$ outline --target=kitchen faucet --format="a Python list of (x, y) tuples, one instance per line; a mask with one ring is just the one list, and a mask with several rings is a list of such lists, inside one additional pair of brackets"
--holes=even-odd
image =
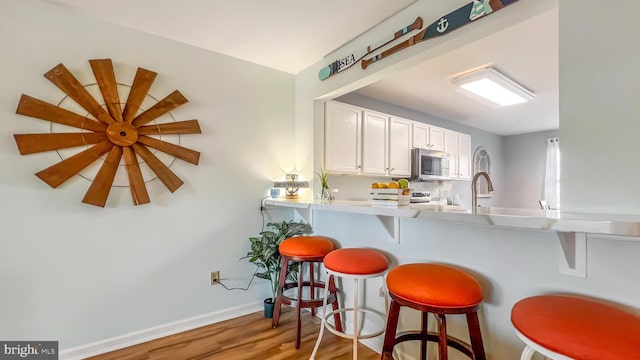
[(472, 213), (477, 213), (477, 180), (482, 176), (486, 178), (488, 191), (490, 192), (494, 191), (491, 179), (488, 173), (486, 172), (479, 172), (474, 175), (474, 176), (472, 180)]

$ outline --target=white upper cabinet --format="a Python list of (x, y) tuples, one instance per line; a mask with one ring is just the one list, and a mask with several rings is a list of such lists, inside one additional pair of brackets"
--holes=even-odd
[(389, 117), (389, 143), (388, 174), (392, 176), (410, 176), (411, 170), (411, 152), (412, 130), (412, 121), (394, 117)]
[(430, 150), (444, 151), (444, 139), (445, 129), (438, 127), (434, 126), (430, 126)]
[(458, 166), (459, 178), (464, 179), (471, 179), (471, 138), (469, 134), (458, 133)]
[(358, 174), (376, 176), (409, 177), (411, 173), (411, 147), (448, 152), (451, 156), (450, 176), (455, 179), (468, 179), (471, 171), (470, 156), (470, 136), (453, 131), (423, 123), (396, 117), (350, 105), (332, 101), (328, 101), (325, 106), (325, 134), (324, 167), (329, 172), (339, 174)]
[(423, 123), (412, 121), (413, 125), (412, 148), (419, 148), (442, 151), (444, 150), (444, 129), (442, 128)]
[(327, 171), (335, 173), (348, 174), (360, 174), (362, 165), (361, 162), (361, 135), (362, 109), (357, 107), (335, 102), (327, 102), (325, 108), (325, 151), (324, 155), (325, 167)]
[(412, 147), (414, 148), (429, 149), (429, 125), (424, 123), (414, 122), (413, 125)]
[(388, 115), (365, 110), (363, 119), (362, 132), (362, 174), (375, 175), (387, 175), (388, 163), (387, 159), (388, 149)]
[(470, 179), (470, 158), (471, 140), (469, 135), (449, 130), (445, 130), (444, 138), (444, 151), (450, 154), (450, 159), (449, 170), (451, 178), (462, 179)]

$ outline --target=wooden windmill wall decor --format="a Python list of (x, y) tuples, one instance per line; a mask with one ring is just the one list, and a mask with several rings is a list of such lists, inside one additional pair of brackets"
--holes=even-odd
[(174, 192), (183, 184), (182, 180), (148, 148), (154, 149), (196, 165), (199, 161), (199, 152), (149, 136), (171, 134), (201, 134), (198, 120), (190, 120), (146, 125), (189, 101), (177, 90), (142, 112), (141, 105), (156, 77), (157, 73), (138, 67), (125, 104), (121, 104), (113, 64), (109, 58), (89, 61), (104, 101), (104, 106), (79, 82), (63, 64), (59, 64), (44, 75), (48, 79), (89, 114), (84, 116), (24, 94), (20, 98), (16, 113), (80, 129), (80, 132), (65, 133), (15, 134), (14, 138), (22, 155), (83, 146), (87, 148), (35, 174), (54, 189), (96, 161), (103, 161), (82, 201), (87, 204), (104, 207), (122, 158), (134, 205), (150, 203), (149, 197), (139, 163), (138, 156), (170, 191)]

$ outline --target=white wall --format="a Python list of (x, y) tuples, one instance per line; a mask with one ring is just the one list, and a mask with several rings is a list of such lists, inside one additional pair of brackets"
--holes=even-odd
[[(246, 286), (255, 267), (238, 259), (248, 251), (248, 237), (261, 231), (260, 202), (273, 180), (293, 168), (294, 76), (282, 72), (64, 12), (42, 0), (0, 1), (0, 119), (0, 285), (0, 340), (58, 339), (63, 349), (198, 315), (259, 302), (269, 294), (267, 283), (257, 280), (248, 292), (226, 290), (208, 285), (208, 272), (220, 269), (223, 280), (230, 286)], [(172, 195), (157, 179), (147, 184), (152, 203), (134, 208), (127, 188), (114, 188), (105, 209), (80, 203), (90, 183), (76, 176), (55, 190), (32, 174), (59, 161), (56, 152), (19, 156), (12, 134), (49, 132), (49, 123), (15, 114), (21, 92), (55, 103), (65, 95), (41, 75), (62, 61), (84, 83), (94, 82), (88, 59), (113, 58), (118, 81), (131, 84), (137, 65), (159, 73), (150, 93), (159, 99), (177, 88), (191, 101), (173, 112), (177, 120), (198, 118), (204, 134), (182, 136), (182, 145), (202, 152), (199, 167), (178, 160), (171, 168), (186, 184)]]
[(558, 136), (559, 130), (548, 131), (517, 135), (508, 136), (504, 137), (504, 161), (505, 175), (504, 187), (505, 191), (502, 204), (506, 207), (521, 208), (538, 208), (538, 201), (543, 198), (544, 184), (546, 161), (546, 139)]
[[(561, 169), (562, 209), (595, 212), (640, 214), (640, 188), (637, 184), (640, 177), (640, 168), (637, 163), (640, 146), (637, 135), (640, 131), (640, 107), (637, 102), (640, 91), (640, 74), (636, 60), (640, 54), (640, 42), (633, 40), (640, 31), (637, 15), (640, 11), (640, 3), (630, 0), (616, 1), (614, 7), (610, 3), (590, 1), (586, 7), (584, 1), (574, 0), (562, 0), (560, 6), (560, 129), (562, 162)], [(604, 22), (606, 26), (593, 26)], [(598, 196), (591, 196), (597, 191)]]
[[(421, 261), (441, 261), (465, 267), (481, 280), (486, 296), (481, 312), (484, 340), (489, 359), (516, 359), (523, 346), (515, 335), (508, 318), (513, 303), (522, 297), (552, 291), (588, 294), (635, 307), (639, 306), (640, 288), (634, 286), (639, 270), (640, 243), (593, 236), (588, 239), (588, 279), (561, 276), (557, 271), (559, 245), (556, 234), (408, 219), (401, 221), (401, 244), (391, 244), (383, 224), (374, 216), (317, 211), (314, 215), (316, 232), (334, 237), (344, 246), (368, 246), (384, 250), (398, 263)], [(607, 186), (608, 199), (594, 202), (601, 209), (616, 212), (638, 212), (638, 189), (635, 185), (639, 169), (633, 167), (638, 151), (635, 139), (638, 128), (637, 116), (638, 72), (634, 70), (633, 55), (638, 53), (638, 43), (628, 43), (629, 36), (638, 32), (638, 24), (634, 17), (640, 4), (625, 0), (613, 7), (568, 0), (562, 2), (560, 9), (560, 87), (561, 91), (560, 134), (562, 141), (563, 205), (568, 204), (577, 210), (594, 210), (589, 201), (593, 192)], [(358, 38), (323, 61), (296, 75), (296, 132), (298, 155), (296, 162), (299, 167), (319, 166), (322, 153), (322, 100), (343, 95), (392, 73), (400, 71), (504, 27), (558, 6), (559, 1), (521, 1), (475, 24), (440, 39), (416, 45), (371, 66), (365, 71), (356, 67), (323, 82), (317, 80), (317, 71), (331, 60), (378, 41), (418, 15), (441, 14), (464, 3), (464, 1), (420, 1)], [(633, 169), (622, 177), (618, 170), (603, 178), (587, 172), (585, 154), (603, 164), (613, 164), (618, 169)], [(403, 327), (416, 322), (416, 313), (405, 312), (402, 321)], [(381, 306), (372, 290), (369, 294), (373, 306)], [(614, 20), (605, 28), (594, 25), (604, 20)], [(454, 335), (466, 336), (465, 331), (452, 329)], [(307, 146), (312, 140), (315, 146), (312, 153)]]

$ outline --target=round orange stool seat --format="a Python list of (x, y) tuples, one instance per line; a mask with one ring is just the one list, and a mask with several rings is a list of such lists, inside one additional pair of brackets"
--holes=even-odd
[(613, 305), (586, 298), (564, 295), (542, 295), (523, 299), (516, 303), (512, 309), (511, 320), (519, 335), (528, 346), (535, 350), (553, 358), (560, 358), (544, 352), (549, 351), (569, 358), (585, 360), (609, 360), (636, 359), (640, 358), (640, 315), (619, 308)]
[(289, 238), (282, 241), (279, 246), (279, 251), (281, 255), (285, 255), (291, 257), (318, 257), (325, 256), (334, 249), (334, 245), (332, 241), (325, 237), (317, 236), (296, 236), (298, 237)]
[(482, 290), (478, 282), (468, 274), (456, 268), (446, 265), (421, 263), (404, 265), (397, 267), (388, 274), (387, 283), (390, 292), (396, 296), (415, 303), (429, 306), (448, 307), (466, 307), (478, 304), (483, 300)]
[(382, 273), (388, 269), (389, 265), (387, 258), (379, 252), (371, 249), (357, 248), (348, 248), (344, 249), (338, 249), (331, 252), (325, 256), (324, 264), (327, 269), (332, 271), (345, 274), (362, 275)]
[[(393, 350), (396, 345), (405, 341), (420, 341), (420, 359), (427, 360), (427, 342), (438, 342), (439, 359), (448, 359), (448, 347), (453, 348), (474, 360), (486, 360), (478, 316), (478, 308), (483, 299), (483, 292), (478, 282), (471, 276), (462, 270), (452, 266), (440, 264), (420, 263), (401, 265), (390, 271), (387, 277), (387, 287), (392, 300), (389, 312), (381, 359), (386, 360), (393, 359)], [(396, 337), (400, 309), (403, 305), (421, 312), (421, 330), (404, 331)], [(465, 315), (470, 339), (470, 344), (447, 334), (446, 317), (450, 314)], [(428, 313), (434, 314), (437, 321), (437, 332), (428, 331)]]

